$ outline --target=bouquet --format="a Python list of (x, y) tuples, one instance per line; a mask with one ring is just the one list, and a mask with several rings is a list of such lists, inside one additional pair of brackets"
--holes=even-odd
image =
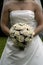
[(32, 34), (33, 32), (33, 28), (27, 24), (23, 23), (17, 23), (13, 25), (10, 29), (10, 35), (11, 39), (16, 47), (20, 49), (20, 50), (24, 50), (24, 49), (27, 44), (28, 43), (32, 40), (33, 36)]

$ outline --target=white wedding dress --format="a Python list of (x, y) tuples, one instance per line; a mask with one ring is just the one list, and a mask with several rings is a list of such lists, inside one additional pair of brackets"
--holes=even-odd
[[(21, 51), (13, 46), (13, 43), (11, 39), (10, 40), (10, 36), (8, 39), (4, 50), (2, 54), (1, 61), (1, 65), (43, 65), (43, 49), (42, 42), (39, 36), (38, 35), (34, 37), (32, 41), (28, 44), (28, 47), (27, 45), (23, 51)], [(18, 10), (14, 11), (11, 11), (10, 14), (10, 22), (11, 26), (16, 23), (21, 23), (19, 22), (28, 24), (33, 27), (33, 29), (35, 29), (37, 25), (37, 23), (35, 19), (35, 15), (33, 11), (29, 10)]]

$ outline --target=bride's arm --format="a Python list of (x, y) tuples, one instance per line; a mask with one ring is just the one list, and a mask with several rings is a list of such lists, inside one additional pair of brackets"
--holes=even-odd
[(7, 35), (9, 35), (9, 30), (8, 26), (9, 18), (9, 13), (7, 5), (5, 6), (4, 7), (2, 11), (1, 20), (1, 28), (3, 32)]
[(39, 31), (40, 33), (43, 29), (43, 16), (41, 8), (36, 4), (35, 7), (35, 18), (38, 24), (38, 25), (34, 31), (34, 36), (38, 34), (39, 34)]

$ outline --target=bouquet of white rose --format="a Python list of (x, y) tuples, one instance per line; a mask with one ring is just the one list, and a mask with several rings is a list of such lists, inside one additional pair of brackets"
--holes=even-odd
[(32, 34), (33, 32), (33, 28), (30, 26), (24, 23), (17, 23), (13, 25), (10, 29), (10, 36), (12, 40), (13, 41), (15, 46), (21, 50), (24, 50), (25, 47), (27, 43), (28, 43), (32, 40), (33, 36)]

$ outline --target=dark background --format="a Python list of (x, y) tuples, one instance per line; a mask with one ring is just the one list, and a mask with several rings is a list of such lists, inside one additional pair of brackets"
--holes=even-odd
[(40, 0), (42, 5), (42, 9), (43, 7), (43, 0)]
[[(1, 20), (1, 13), (3, 5), (3, 0), (0, 0), (0, 18)], [(0, 28), (0, 36), (6, 36), (2, 31), (0, 26)], [(40, 0), (42, 5), (42, 9), (43, 7), (43, 0)], [(1, 22), (2, 21), (0, 21), (0, 22)]]
[[(0, 0), (0, 20), (1, 18), (1, 13), (3, 5), (3, 0)], [(5, 35), (2, 31), (0, 26), (0, 28), (0, 36), (5, 36)], [(1, 23), (1, 19), (0, 21)]]

